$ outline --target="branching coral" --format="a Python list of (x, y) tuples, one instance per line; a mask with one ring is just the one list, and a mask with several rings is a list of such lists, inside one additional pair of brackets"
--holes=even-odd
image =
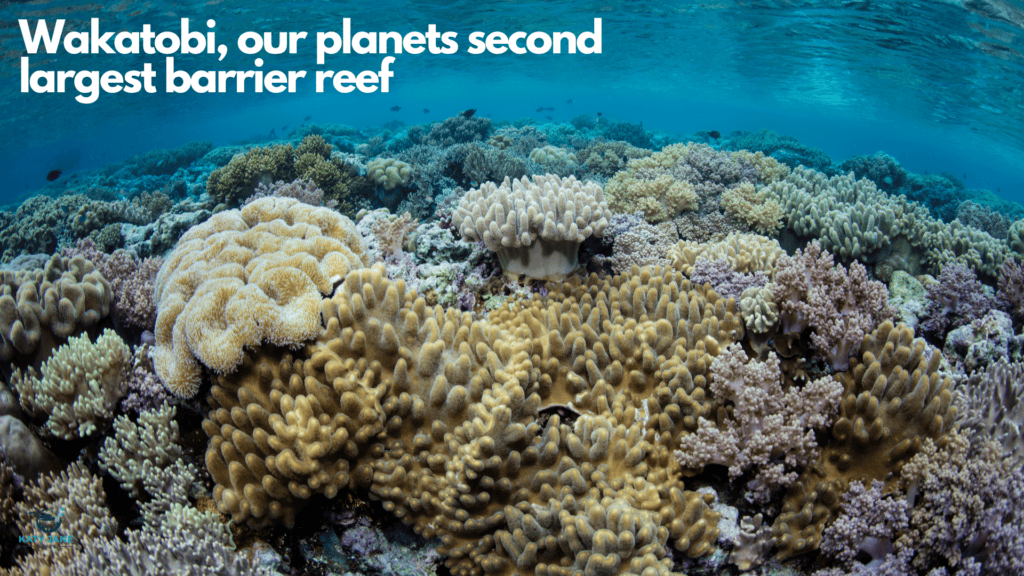
[(174, 422), (175, 410), (173, 406), (166, 405), (158, 409), (141, 413), (138, 418), (138, 425), (125, 415), (114, 421), (114, 436), (106, 439), (99, 454), (100, 466), (121, 482), (122, 487), (135, 497), (139, 497), (143, 479), (148, 470), (165, 467), (181, 457), (181, 449), (176, 443), (178, 439), (178, 424)]
[(649, 157), (630, 160), (625, 170), (618, 172), (606, 183), (610, 208), (617, 213), (631, 213), (642, 210), (649, 222), (655, 223), (674, 218), (684, 211), (696, 209), (705, 201), (717, 202), (717, 197), (729, 188), (739, 185), (744, 182), (753, 184), (757, 179), (757, 173), (749, 164), (745, 166), (726, 153), (717, 151), (704, 144), (679, 145), (667, 147)]
[(953, 433), (941, 448), (928, 438), (919, 451), (902, 469), (900, 483), (909, 493), (913, 506), (910, 511), (909, 530), (896, 544), (897, 549), (915, 551), (911, 566), (921, 570), (943, 565), (961, 569), (961, 574), (1024, 574), (1024, 535), (1019, 529), (1024, 503), (1024, 471), (1017, 460), (1004, 458), (1000, 443), (978, 438), (979, 445), (973, 451), (966, 437)]
[(777, 234), (783, 223), (784, 212), (780, 204), (765, 190), (758, 191), (750, 182), (743, 182), (742, 184), (728, 190), (721, 195), (720, 204), (727, 212), (749, 224), (753, 229), (762, 234), (771, 235)]
[(804, 251), (799, 250), (791, 257), (787, 255), (780, 257), (776, 265), (774, 278), (770, 288), (779, 310), (780, 330), (779, 336), (785, 336), (795, 343), (806, 329), (811, 331), (810, 340), (815, 348), (828, 359), (834, 370), (846, 370), (850, 356), (868, 333), (883, 320), (892, 317), (893, 312), (888, 305), (888, 293), (885, 285), (869, 279), (865, 268), (856, 261), (851, 264), (848, 271), (841, 265), (835, 265), (831, 254), (821, 248), (819, 242), (811, 242)]
[(1024, 363), (1010, 363), (1004, 358), (992, 364), (983, 372), (975, 372), (958, 390), (968, 409), (959, 423), (963, 433), (972, 439), (972, 444), (976, 445), (987, 439), (997, 441), (1007, 455), (1018, 462), (1024, 462)]
[[(743, 336), (736, 305), (686, 281), (679, 272), (646, 269), (638, 275), (549, 284), (548, 297), (512, 302), (479, 321), (453, 310), (429, 306), (401, 282), (385, 281), (379, 268), (350, 273), (331, 299), (324, 302), (325, 334), (298, 356), (267, 349), (231, 377), (220, 377), (213, 391), (213, 409), (203, 427), (213, 438), (206, 458), (220, 510), (254, 526), (293, 522), (296, 510), (315, 494), (336, 495), (343, 487), (360, 486), (426, 537), (440, 536), (449, 567), (454, 575), (509, 574), (567, 575), (582, 570), (660, 574), (672, 570), (666, 556), (669, 541), (691, 558), (709, 552), (718, 534), (718, 515), (707, 508), (708, 497), (684, 490), (671, 452), (678, 438), (708, 407), (703, 400), (709, 366), (722, 347)], [(556, 414), (540, 424), (541, 409), (570, 404), (578, 417), (566, 423)]]
[(843, 386), (829, 377), (816, 380), (803, 387), (782, 390), (782, 375), (777, 357), (771, 352), (765, 362), (750, 360), (738, 343), (727, 348), (712, 364), (710, 392), (719, 402), (718, 410), (726, 412), (715, 421), (700, 417), (696, 433), (683, 436), (676, 457), (684, 467), (699, 469), (709, 464), (728, 465), (730, 478), (736, 478), (752, 467), (758, 470), (752, 485), (759, 499), (767, 499), (771, 490), (788, 485), (796, 478), (795, 468), (803, 466), (817, 457), (815, 431), (830, 426), (843, 392)]
[(44, 430), (49, 434), (66, 439), (85, 437), (97, 431), (97, 427), (112, 417), (118, 402), (125, 393), (125, 379), (132, 364), (132, 356), (127, 346), (114, 331), (107, 329), (93, 344), (86, 335), (71, 339), (54, 353), (41, 368), (41, 377), (31, 367), (24, 376), (19, 369), (12, 376), (12, 383), (19, 393), (22, 407), (33, 416), (47, 418)]
[(929, 349), (924, 339), (915, 339), (912, 329), (886, 321), (865, 337), (847, 372), (834, 376), (844, 387), (844, 397), (828, 440), (821, 447), (821, 457), (805, 468), (797, 482), (791, 485), (784, 505), (773, 526), (773, 532), (778, 540), (779, 558), (784, 559), (819, 548), (823, 528), (839, 513), (841, 497), (853, 480), (867, 481), (880, 480), (886, 484), (886, 493), (895, 489), (896, 476), (909, 459), (919, 452), (926, 439), (932, 439), (940, 446), (946, 444), (958, 412), (953, 406), (952, 381), (938, 373), (942, 356), (936, 349)]
[(353, 174), (352, 167), (343, 164), (339, 158), (332, 155), (332, 147), (320, 135), (309, 135), (297, 147), (287, 144), (261, 148), (253, 148), (245, 153), (234, 157), (228, 165), (211, 173), (207, 181), (207, 190), (213, 199), (230, 206), (239, 204), (254, 193), (260, 184), (269, 186), (278, 181), (291, 182), (297, 179), (310, 181), (323, 191), (328, 198), (339, 202), (344, 200), (352, 189), (358, 187), (358, 177)]
[(835, 557), (848, 567), (852, 567), (859, 553), (869, 554), (875, 564), (893, 553), (893, 543), (899, 534), (908, 528), (908, 504), (901, 494), (883, 495), (885, 483), (874, 479), (869, 490), (862, 482), (854, 480), (842, 498), (842, 513), (824, 530), (821, 546), (821, 551)]
[(933, 335), (942, 340), (948, 331), (965, 325), (981, 317), (988, 311), (997, 307), (996, 299), (987, 292), (972, 270), (964, 264), (950, 263), (944, 266), (937, 282), (927, 286), (927, 305), (925, 313), (929, 318), (922, 323), (921, 327), (925, 334)]

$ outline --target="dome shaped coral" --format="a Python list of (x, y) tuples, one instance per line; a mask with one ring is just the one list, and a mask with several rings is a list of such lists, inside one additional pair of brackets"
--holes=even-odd
[(368, 264), (362, 240), (350, 219), (328, 209), (313, 207), (289, 198), (264, 198), (237, 210), (225, 211), (187, 232), (163, 264), (154, 287), (158, 305), (154, 359), (156, 371), (175, 394), (190, 398), (198, 390), (201, 364), (219, 373), (231, 373), (242, 362), (244, 347), (255, 347), (265, 342), (290, 347), (317, 336), (320, 329), (319, 306), (322, 298), (342, 275)]

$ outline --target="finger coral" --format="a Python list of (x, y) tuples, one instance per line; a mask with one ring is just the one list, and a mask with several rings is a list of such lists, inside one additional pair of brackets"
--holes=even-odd
[(942, 355), (919, 338), (915, 339), (912, 329), (886, 321), (863, 339), (859, 352), (851, 358), (850, 369), (834, 376), (844, 387), (844, 396), (829, 439), (823, 446), (818, 460), (810, 464), (790, 488), (784, 505), (773, 526), (781, 560), (817, 549), (820, 544), (823, 529), (838, 514), (842, 497), (853, 480), (885, 482), (887, 493), (895, 488), (895, 477), (909, 459), (919, 452), (926, 438), (934, 440), (937, 446), (945, 446), (947, 436), (954, 427), (957, 411), (952, 405), (952, 381), (938, 373)]
[(112, 293), (111, 285), (96, 269), (92, 262), (81, 257), (64, 258), (54, 254), (43, 269), (0, 272), (0, 359), (10, 360), (17, 355), (29, 355), (36, 351), (42, 341), (52, 344), (53, 338), (64, 339), (84, 328), (92, 327), (110, 312)]
[(490, 181), (466, 193), (452, 217), (453, 223), (466, 239), (484, 242), (488, 249), (497, 253), (504, 270), (536, 278), (564, 276), (576, 268), (579, 245), (589, 236), (602, 236), (611, 216), (601, 187), (594, 182), (582, 183), (571, 176), (564, 179), (551, 174), (516, 180), (505, 179), (500, 186)]
[(372, 182), (388, 191), (394, 190), (396, 187), (408, 185), (411, 180), (412, 174), (412, 167), (408, 164), (391, 158), (375, 160), (367, 164), (367, 175)]
[(319, 302), (348, 271), (368, 265), (363, 242), (349, 219), (328, 209), (309, 206), (291, 198), (263, 198), (240, 209), (221, 212), (186, 233), (161, 267), (154, 288), (158, 306), (154, 363), (158, 375), (174, 394), (188, 398), (197, 392), (202, 365), (218, 373), (230, 373), (241, 363), (244, 349), (266, 342), (291, 347), (315, 337), (320, 329)]
[[(684, 489), (672, 452), (681, 433), (696, 428), (695, 414), (710, 407), (702, 402), (710, 365), (723, 348), (742, 337), (742, 324), (734, 303), (690, 283), (677, 271), (634, 269), (631, 275), (549, 285), (549, 295), (506, 304), (482, 320), (454, 310), (430, 307), (401, 281), (391, 282), (377, 268), (352, 272), (323, 307), (325, 333), (297, 354), (265, 349), (231, 378), (219, 377), (213, 390), (211, 411), (203, 426), (212, 439), (205, 461), (216, 483), (214, 496), (220, 510), (254, 527), (293, 522), (296, 511), (315, 493), (332, 497), (344, 488), (360, 486), (425, 537), (439, 537), (451, 573), (462, 576), (493, 574), (669, 573), (668, 542), (692, 558), (710, 552), (718, 533), (718, 515), (707, 507), (710, 497)], [(564, 420), (551, 410), (567, 406), (579, 416)]]
[(107, 329), (93, 344), (86, 335), (71, 339), (54, 353), (37, 374), (33, 367), (24, 373), (16, 369), (11, 379), (20, 396), (21, 407), (34, 417), (47, 418), (44, 429), (48, 434), (69, 440), (88, 436), (96, 431), (97, 427), (112, 417), (118, 402), (125, 395), (125, 381), (134, 361), (127, 346), (114, 331)]

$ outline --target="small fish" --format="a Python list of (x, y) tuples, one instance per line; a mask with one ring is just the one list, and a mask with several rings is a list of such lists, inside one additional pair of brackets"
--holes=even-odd
[(550, 121), (554, 120), (553, 119), (553, 117), (549, 115), (546, 115), (545, 118)]
[(472, 117), (476, 113), (476, 109), (469, 109), (465, 111), (460, 114), (467, 119)]
[(711, 138), (718, 139), (722, 136), (721, 135), (719, 131), (714, 130), (709, 132), (709, 134)]
[(304, 121), (308, 121), (311, 120), (312, 116), (313, 115), (309, 115), (304, 118)]
[(572, 99), (568, 99), (567, 101), (566, 99), (566, 104), (573, 104), (574, 102), (574, 100)]
[(430, 112), (430, 110), (426, 108), (424, 108), (423, 111), (424, 114), (429, 114)]
[(270, 138), (277, 138), (277, 135), (275, 129), (272, 128), (268, 136)]
[(46, 176), (46, 180), (52, 182), (58, 179), (63, 173), (63, 171), (59, 169), (55, 169), (48, 172)]
[(543, 107), (538, 107), (536, 111), (537, 113), (542, 112), (546, 109)]
[(597, 116), (600, 117), (602, 116), (602, 113), (601, 112), (597, 112)]
[(281, 128), (282, 131), (286, 130), (288, 127), (288, 125), (283, 125)]
[(553, 107), (549, 107), (551, 106), (547, 107), (546, 106), (545, 110), (549, 111), (553, 111), (556, 109)]
[(397, 112), (401, 110), (401, 107), (396, 105), (390, 108), (390, 111), (395, 112)]
[(967, 179), (967, 175), (966, 171), (963, 175), (963, 179), (965, 180)]

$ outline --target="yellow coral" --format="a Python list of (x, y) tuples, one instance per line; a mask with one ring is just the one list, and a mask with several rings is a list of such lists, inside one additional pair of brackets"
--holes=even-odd
[(783, 180), (789, 175), (790, 171), (789, 167), (779, 162), (774, 158), (770, 156), (765, 156), (762, 151), (752, 152), (745, 150), (741, 150), (732, 153), (733, 158), (750, 164), (757, 170), (759, 183), (767, 185)]
[[(665, 174), (651, 179), (638, 177), (627, 170), (616, 173), (607, 183), (606, 188), (610, 208), (617, 213), (632, 213), (643, 210), (646, 221), (656, 223), (673, 218), (683, 211), (695, 209), (698, 197), (689, 182), (677, 180)], [(653, 157), (630, 161), (629, 166), (635, 166), (634, 162), (654, 162)]]
[(675, 269), (681, 270), (685, 275), (690, 275), (698, 258), (706, 258), (711, 260), (728, 259), (736, 272), (749, 273), (760, 271), (766, 272), (770, 276), (774, 275), (775, 261), (785, 253), (776, 240), (754, 234), (731, 233), (720, 242), (708, 243), (681, 241), (667, 254)]
[(784, 213), (781, 205), (765, 190), (757, 191), (754, 185), (747, 181), (723, 193), (720, 200), (720, 205), (729, 213), (750, 225), (761, 234), (774, 235), (782, 228)]
[(818, 461), (810, 465), (790, 489), (787, 499), (773, 527), (781, 560), (819, 548), (823, 529), (839, 510), (841, 496), (853, 479), (868, 483), (872, 480), (885, 480), (887, 490), (894, 489), (901, 467), (919, 451), (925, 438), (931, 438), (940, 446), (945, 444), (947, 435), (953, 428), (957, 410), (952, 404), (952, 380), (939, 374), (940, 352), (929, 348), (923, 339), (915, 339), (912, 329), (886, 321), (864, 339), (859, 358), (851, 358), (849, 371), (835, 376), (845, 387), (845, 396), (832, 429), (831, 439), (822, 449)]
[[(381, 268), (351, 272), (331, 299), (324, 301), (325, 333), (296, 355), (266, 348), (233, 377), (219, 377), (212, 393), (213, 408), (203, 426), (212, 439), (206, 458), (220, 510), (253, 526), (293, 522), (295, 511), (316, 493), (334, 496), (340, 489), (360, 486), (425, 537), (439, 537), (452, 574), (563, 575), (612, 570), (664, 574), (672, 570), (664, 555), (669, 541), (692, 558), (710, 552), (718, 535), (718, 515), (708, 508), (710, 497), (684, 490), (672, 451), (682, 430), (695, 428), (709, 365), (723, 347), (743, 337), (742, 323), (734, 301), (725, 301), (703, 287), (693, 287), (678, 271), (647, 269), (612, 278), (549, 284), (550, 295), (501, 307), (484, 320), (450, 309), (430, 306), (401, 282), (387, 281)], [(542, 424), (541, 411), (567, 406), (579, 416), (567, 423), (554, 414)]]
[(164, 263), (154, 284), (158, 308), (154, 367), (173, 393), (186, 398), (194, 395), (199, 386), (200, 363), (221, 374), (233, 371), (241, 362), (244, 348), (267, 342), (290, 347), (315, 337), (319, 331), (319, 301), (333, 289), (333, 284), (350, 270), (368, 265), (364, 243), (350, 220), (328, 209), (309, 206), (293, 199), (270, 197), (251, 202), (242, 209), (222, 212), (186, 232)]
[(34, 416), (47, 418), (45, 429), (49, 434), (69, 440), (90, 435), (97, 430), (97, 425), (111, 418), (118, 402), (125, 394), (124, 381), (132, 365), (132, 356), (127, 346), (113, 330), (107, 329), (93, 344), (86, 335), (71, 339), (54, 353), (41, 368), (41, 376), (31, 367), (24, 376), (17, 368), (10, 380), (19, 393), (22, 407)]
[(398, 160), (389, 158), (375, 160), (367, 164), (367, 175), (371, 181), (389, 191), (393, 190), (399, 186), (406, 186), (410, 183), (412, 175), (412, 166)]

